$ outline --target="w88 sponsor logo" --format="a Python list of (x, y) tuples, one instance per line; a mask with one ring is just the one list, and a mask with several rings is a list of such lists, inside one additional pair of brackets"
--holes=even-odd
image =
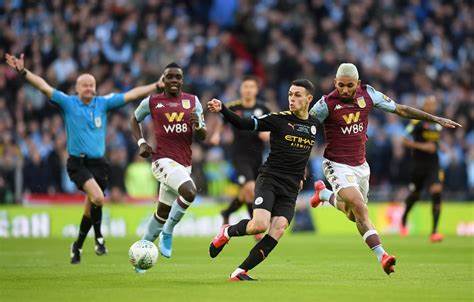
[(356, 134), (360, 133), (364, 131), (364, 127), (363, 123), (356, 123), (349, 126), (343, 127), (341, 127), (341, 130), (343, 134)]
[(177, 123), (173, 124), (163, 125), (163, 127), (167, 134), (168, 133), (184, 133), (188, 131), (188, 125), (185, 123)]

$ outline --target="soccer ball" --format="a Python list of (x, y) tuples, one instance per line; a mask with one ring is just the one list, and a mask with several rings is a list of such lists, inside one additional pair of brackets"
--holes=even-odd
[(139, 240), (132, 245), (129, 250), (129, 260), (132, 265), (136, 268), (142, 270), (148, 270), (156, 264), (158, 257), (158, 250), (154, 243), (146, 240)]

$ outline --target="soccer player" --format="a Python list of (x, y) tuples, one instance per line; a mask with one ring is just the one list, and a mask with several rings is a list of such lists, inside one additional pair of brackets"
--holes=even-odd
[(306, 165), (316, 138), (316, 119), (308, 115), (308, 109), (313, 97), (314, 86), (309, 80), (300, 79), (292, 82), (288, 92), (289, 111), (264, 115), (260, 117), (242, 118), (227, 108), (220, 100), (214, 99), (208, 102), (208, 109), (212, 112), (221, 112), (225, 119), (239, 130), (270, 131), (270, 154), (260, 170), (256, 182), (252, 219), (244, 219), (234, 225), (223, 225), (220, 231), (210, 244), (209, 253), (212, 258), (216, 257), (232, 237), (251, 235), (268, 232), (253, 248), (249, 255), (236, 270), (230, 274), (230, 281), (241, 281), (254, 280), (246, 273), (264, 260), (275, 247), (294, 216), (296, 199), (299, 191), (302, 187)]
[(67, 171), (70, 178), (78, 188), (86, 193), (85, 207), (79, 230), (78, 238), (71, 246), (71, 264), (80, 264), (83, 243), (92, 225), (95, 233), (95, 251), (97, 255), (105, 255), (107, 251), (101, 231), (102, 209), (105, 200), (104, 193), (107, 186), (108, 174), (108, 164), (104, 158), (106, 133), (107, 111), (124, 105), (128, 102), (143, 98), (158, 88), (156, 83), (144, 86), (137, 87), (125, 93), (110, 94), (105, 96), (96, 96), (96, 79), (90, 74), (82, 74), (77, 78), (75, 88), (78, 95), (68, 95), (50, 86), (44, 79), (28, 70), (24, 66), (24, 54), (19, 58), (6, 53), (6, 60), (8, 65), (13, 68), (29, 83), (44, 94), (55, 104), (61, 108), (65, 124), (67, 136), (67, 149), (69, 156), (67, 163)]
[[(159, 250), (162, 255), (169, 258), (172, 253), (172, 236), (175, 225), (179, 222), (195, 198), (196, 194), (196, 187), (190, 176), (192, 160), (191, 144), (194, 134), (198, 140), (205, 140), (206, 132), (202, 106), (197, 96), (182, 92), (183, 78), (183, 70), (175, 62), (166, 66), (163, 76), (164, 88), (164, 93), (155, 94), (146, 98), (140, 103), (130, 121), (132, 133), (138, 144), (140, 156), (147, 158), (152, 155), (152, 173), (159, 183), (159, 198), (156, 212), (150, 218), (143, 239), (153, 242), (160, 235)], [(140, 124), (147, 115), (151, 115), (156, 141), (156, 147), (154, 151), (144, 138)]]
[(335, 90), (321, 98), (310, 110), (311, 115), (323, 123), (327, 145), (324, 155), (323, 167), (326, 178), (332, 186), (334, 193), (326, 188), (322, 181), (316, 181), (315, 186), (315, 193), (311, 200), (311, 204), (314, 208), (322, 201), (326, 201), (346, 214), (348, 218), (356, 223), (357, 229), (370, 249), (374, 251), (385, 272), (389, 274), (393, 272), (396, 258), (385, 252), (378, 234), (369, 218), (367, 206), (369, 186), (370, 169), (365, 157), (365, 146), (369, 112), (375, 107), (402, 117), (429, 121), (437, 123), (445, 127), (452, 128), (459, 127), (460, 125), (448, 119), (435, 116), (423, 111), (407, 106), (398, 104), (388, 97), (370, 86), (361, 84), (356, 66), (350, 63), (344, 63), (339, 66), (334, 82)]
[[(233, 128), (234, 140), (231, 151), (232, 161), (234, 167), (237, 173), (237, 182), (241, 186), (238, 195), (221, 214), (223, 218), (223, 224), (228, 224), (230, 215), (238, 210), (245, 203), (251, 217), (252, 213), (252, 205), (254, 197), (255, 180), (262, 162), (264, 147), (264, 141), (268, 141), (268, 132), (257, 132), (245, 130), (241, 131), (237, 129)], [(240, 86), (240, 99), (227, 104), (228, 109), (234, 112), (241, 117), (248, 118), (254, 116), (258, 118), (263, 115), (269, 113), (269, 109), (264, 104), (257, 101), (259, 80), (254, 76), (245, 76)], [(215, 145), (219, 145), (222, 128), (222, 124), (218, 124), (214, 133), (210, 138), (210, 142)]]
[[(444, 176), (442, 171), (439, 166), (438, 151), (440, 135), (442, 128), (440, 125), (432, 122), (414, 120), (406, 127), (407, 135), (412, 138), (405, 137), (403, 141), (405, 146), (412, 149), (412, 161), (411, 182), (409, 186), (410, 193), (405, 202), (406, 206), (402, 218), (400, 232), (402, 236), (408, 235), (408, 230), (406, 226), (407, 216), (415, 202), (420, 198), (420, 193), (424, 186), (428, 187), (432, 200), (432, 207), (433, 223), (432, 232), (430, 238), (431, 242), (440, 242), (443, 238), (442, 234), (437, 232), (438, 223), (441, 209), (441, 199), (442, 183)], [(437, 109), (437, 104), (434, 96), (429, 96), (424, 99), (423, 110), (431, 114), (435, 114)]]

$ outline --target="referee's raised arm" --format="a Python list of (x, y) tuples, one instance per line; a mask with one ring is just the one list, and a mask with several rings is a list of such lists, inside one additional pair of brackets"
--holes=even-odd
[(31, 85), (39, 90), (49, 98), (51, 98), (54, 90), (43, 78), (35, 74), (28, 70), (24, 66), (24, 54), (22, 53), (19, 58), (16, 57), (7, 53), (5, 55), (6, 61), (9, 66), (17, 71), (24, 79), (28, 81)]

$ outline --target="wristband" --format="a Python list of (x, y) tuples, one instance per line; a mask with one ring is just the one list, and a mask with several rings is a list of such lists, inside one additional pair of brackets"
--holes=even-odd
[(146, 143), (146, 141), (143, 137), (139, 139), (137, 143), (140, 148), (141, 144)]
[(18, 71), (18, 74), (22, 77), (24, 78), (25, 76), (26, 78), (27, 72), (25, 68), (24, 68), (20, 71)]

